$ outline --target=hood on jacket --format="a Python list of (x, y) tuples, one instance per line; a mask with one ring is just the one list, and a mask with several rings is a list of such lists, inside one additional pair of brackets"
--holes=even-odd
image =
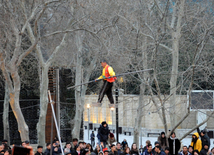
[(195, 135), (198, 139), (199, 137), (199, 136), (198, 132), (196, 132), (192, 135)]

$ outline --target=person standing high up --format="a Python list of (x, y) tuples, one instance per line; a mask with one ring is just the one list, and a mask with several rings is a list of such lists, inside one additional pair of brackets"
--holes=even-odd
[(103, 99), (105, 94), (106, 94), (111, 104), (114, 104), (114, 101), (112, 93), (113, 82), (116, 80), (116, 77), (111, 77), (116, 75), (115, 74), (115, 73), (112, 67), (107, 64), (106, 60), (102, 60), (101, 62), (101, 66), (103, 67), (102, 75), (98, 78), (94, 80), (96, 81), (100, 79), (103, 79), (103, 84), (100, 91), (99, 96), (97, 103), (100, 104), (101, 104), (101, 103)]

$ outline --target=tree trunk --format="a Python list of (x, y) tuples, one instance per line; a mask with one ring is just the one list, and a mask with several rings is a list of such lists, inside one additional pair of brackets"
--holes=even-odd
[[(181, 0), (179, 3), (181, 4), (177, 4), (177, 9), (179, 9), (179, 10), (176, 15), (177, 17), (178, 18), (176, 24), (172, 24), (177, 26), (175, 30), (172, 30), (172, 39), (173, 37), (172, 47), (173, 51), (172, 52), (172, 66), (170, 82), (170, 93), (171, 97), (170, 98), (170, 102), (172, 105), (172, 109), (170, 114), (171, 124), (171, 129), (177, 124), (176, 107), (176, 102), (175, 102), (177, 86), (178, 69), (179, 59), (179, 43), (181, 34), (181, 21), (184, 14), (184, 6), (185, 0)], [(175, 21), (172, 22), (175, 22), (176, 20)], [(173, 26), (172, 28), (174, 28)]]
[(139, 103), (137, 110), (137, 116), (135, 120), (134, 135), (133, 139), (134, 138), (133, 142), (137, 144), (138, 147), (139, 145), (139, 138), (141, 130), (142, 124), (141, 126), (142, 122), (142, 118), (144, 113), (143, 114), (144, 100), (145, 84), (142, 83), (140, 86), (140, 90)]
[(48, 65), (44, 65), (41, 70), (42, 74), (41, 72), (40, 91), (40, 111), (39, 122), (37, 124), (37, 129), (38, 141), (38, 145), (45, 147), (46, 142), (45, 139), (46, 135), (45, 134), (46, 118), (48, 103), (48, 82), (49, 84), (48, 73), (49, 67)]
[(10, 92), (10, 104), (13, 112), (17, 121), (18, 125), (18, 129), (20, 133), (21, 139), (21, 141), (29, 140), (29, 131), (28, 127), (26, 123), (20, 107), (19, 101), (20, 91), (20, 78), (18, 74), (18, 73), (17, 69), (16, 71), (11, 72), (11, 76), (13, 80), (14, 87), (14, 91), (12, 92)]
[(10, 99), (9, 92), (6, 81), (5, 83), (5, 93), (4, 102), (3, 117), (4, 134), (4, 139), (7, 139), (8, 141), (8, 145), (10, 145), (10, 135), (9, 130), (10, 132), (9, 127), (9, 118), (8, 120), (9, 116), (9, 103)]

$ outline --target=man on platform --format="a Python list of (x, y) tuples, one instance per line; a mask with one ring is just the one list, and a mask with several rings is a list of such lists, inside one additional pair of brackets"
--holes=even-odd
[(116, 77), (111, 77), (116, 75), (115, 74), (115, 73), (112, 67), (107, 64), (106, 60), (102, 60), (101, 62), (101, 66), (103, 67), (102, 75), (98, 78), (94, 80), (96, 81), (100, 79), (103, 79), (103, 84), (99, 94), (98, 102), (100, 105), (103, 99), (105, 94), (106, 94), (111, 104), (114, 104), (114, 101), (112, 93), (113, 82), (116, 80)]

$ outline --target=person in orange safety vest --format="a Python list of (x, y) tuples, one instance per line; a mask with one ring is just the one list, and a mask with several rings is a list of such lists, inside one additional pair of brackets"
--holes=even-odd
[(114, 101), (112, 93), (113, 82), (116, 80), (116, 77), (111, 77), (116, 75), (115, 74), (115, 73), (112, 67), (107, 64), (106, 60), (102, 60), (101, 62), (101, 66), (103, 67), (102, 75), (98, 78), (94, 80), (96, 81), (100, 79), (103, 79), (103, 84), (100, 91), (98, 101), (98, 102), (100, 105), (103, 99), (105, 94), (106, 94), (111, 104), (114, 104)]

